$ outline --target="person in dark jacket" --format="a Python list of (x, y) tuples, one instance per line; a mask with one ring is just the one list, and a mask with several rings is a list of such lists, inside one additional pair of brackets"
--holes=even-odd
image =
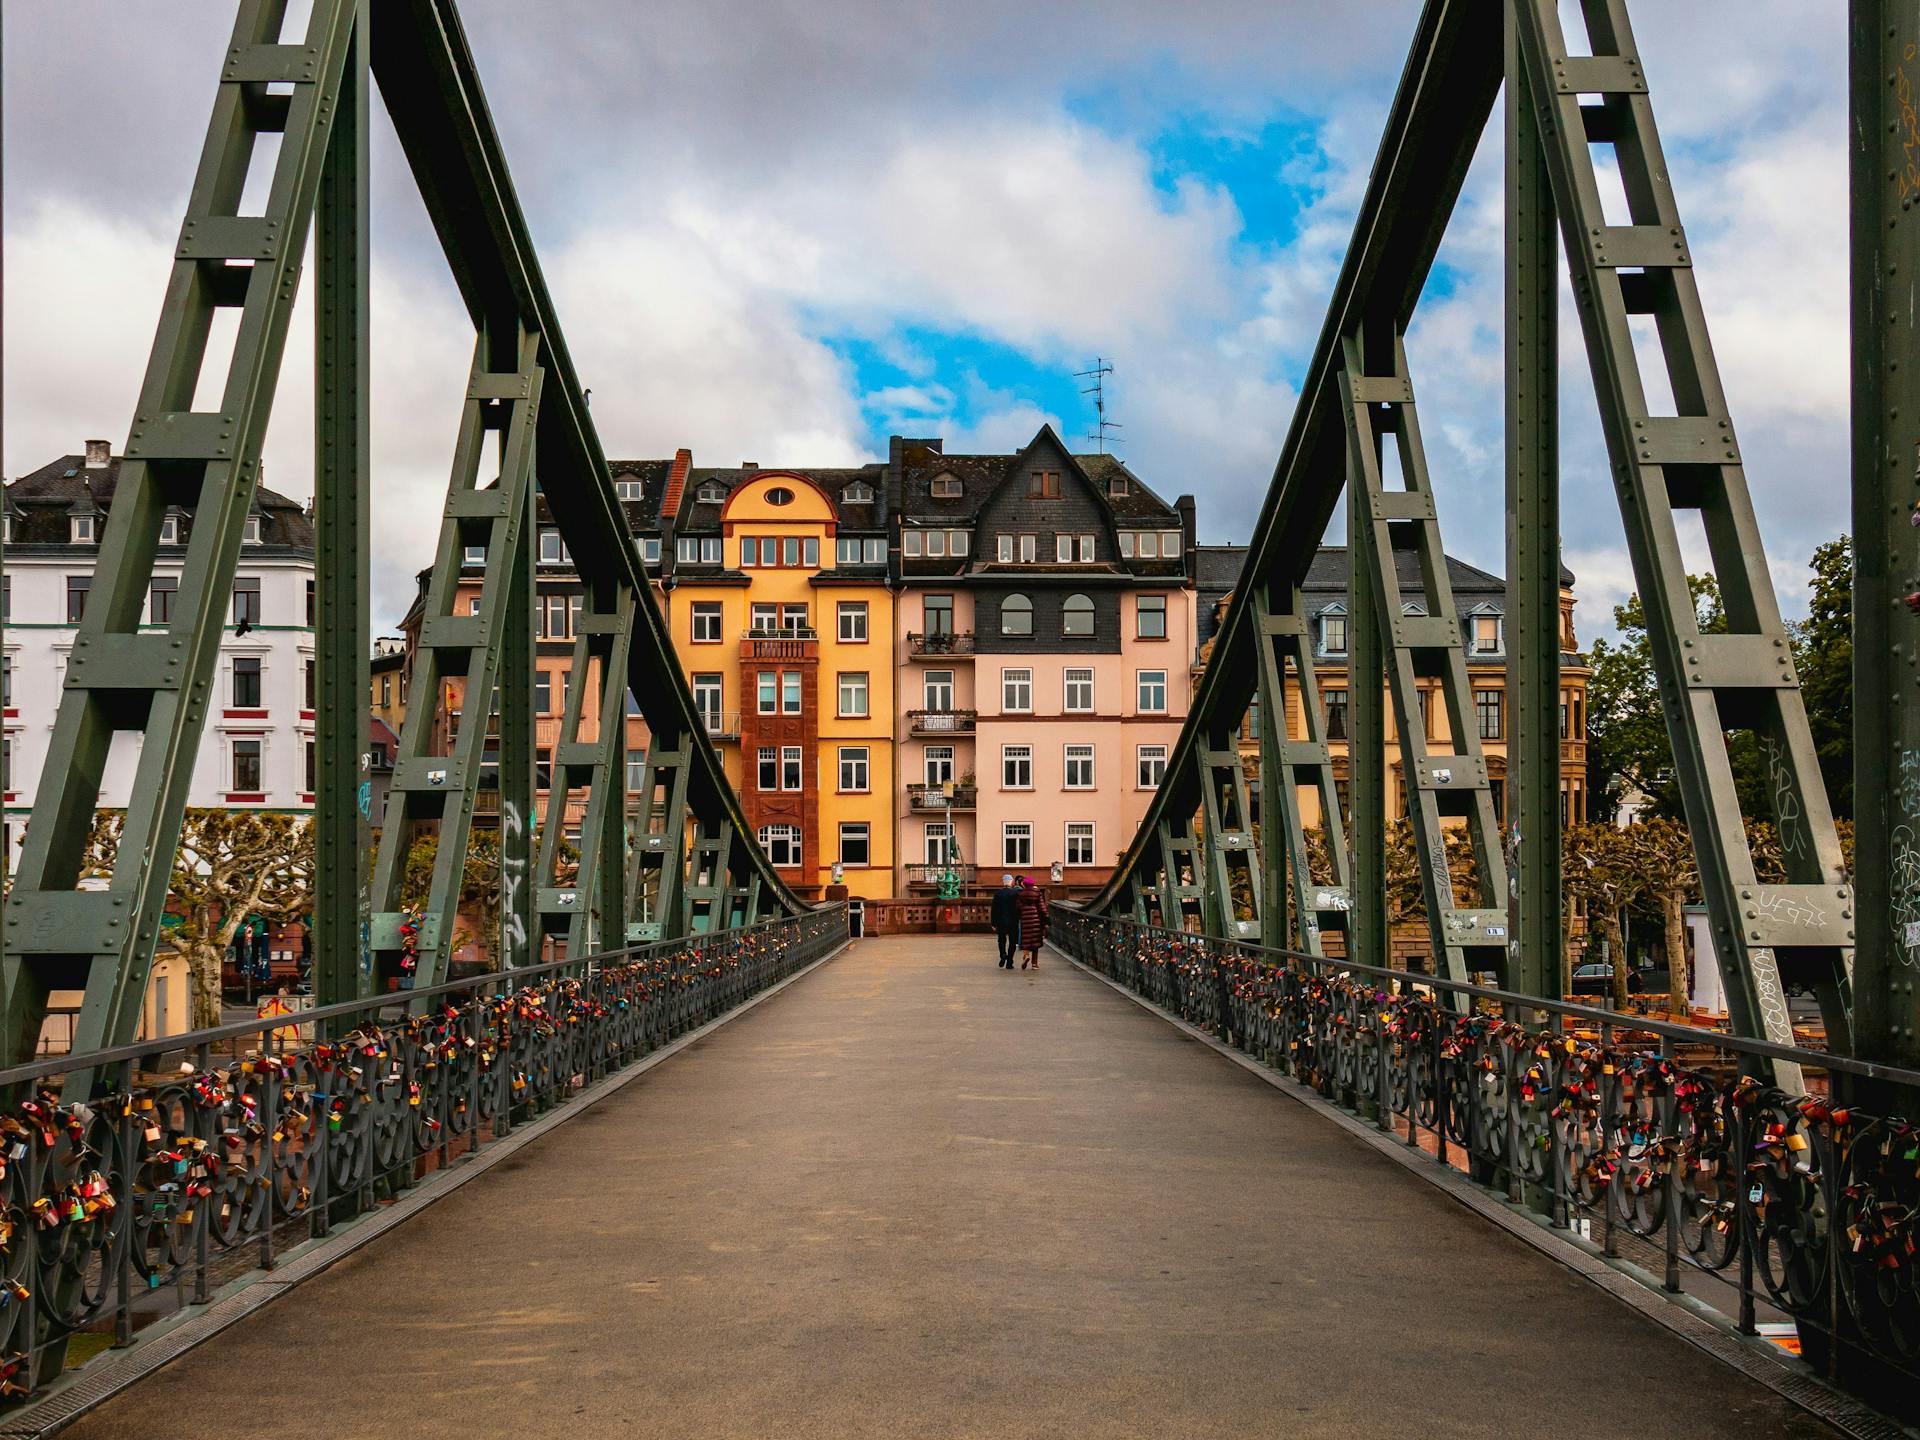
[(1018, 890), (1010, 873), (1003, 875), (1003, 884), (992, 896), (990, 915), (991, 923), (996, 935), (1000, 968), (1012, 968), (1019, 927)]
[(1038, 952), (1045, 940), (1050, 921), (1047, 896), (1045, 891), (1023, 876), (1020, 881), (1018, 900), (1019, 928), (1019, 944), (1028, 952), (1020, 968), (1039, 968)]

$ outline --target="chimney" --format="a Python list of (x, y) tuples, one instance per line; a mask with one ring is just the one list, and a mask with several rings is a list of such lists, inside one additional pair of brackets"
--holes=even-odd
[(691, 451), (687, 448), (681, 448), (676, 451), (667, 479), (660, 512), (663, 520), (670, 520), (677, 516), (682, 494), (691, 463)]
[(110, 441), (103, 439), (89, 439), (84, 442), (85, 448), (85, 466), (89, 469), (102, 469), (109, 466), (111, 459), (111, 448)]
[(1197, 559), (1195, 553), (1197, 542), (1197, 525), (1195, 500), (1191, 494), (1179, 496), (1174, 505), (1181, 518), (1184, 543), (1184, 568), (1189, 575), (1197, 575)]
[(745, 471), (756, 471), (760, 469), (759, 461), (749, 459), (742, 462), (741, 468)]

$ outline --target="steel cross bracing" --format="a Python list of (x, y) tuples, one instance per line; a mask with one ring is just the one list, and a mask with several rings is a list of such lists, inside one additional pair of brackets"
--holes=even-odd
[[(385, 834), (376, 905), (365, 893), (367, 818), (362, 808), (367, 631), (366, 75), (372, 73), (480, 341), (432, 588), (450, 608), (430, 611), (423, 663), (437, 672), (469, 656), (464, 713), (444, 757), (409, 723), (394, 818), (420, 819), (437, 789), (442, 849), (420, 953), (433, 974), (443, 967), (463, 829), (469, 826), (494, 678), (502, 688), (499, 767), (502, 793), (532, 805), (531, 643), (531, 499), (535, 483), (589, 593), (590, 667), (600, 670), (598, 749), (568, 748), (565, 775), (591, 788), (578, 891), (565, 926), (570, 954), (595, 936), (657, 926), (669, 938), (691, 927), (683, 870), (692, 817), (711, 850), (706, 873), (726, 876), (706, 915), (794, 913), (803, 908), (758, 850), (703, 727), (651, 596), (536, 259), (454, 0), (313, 0), (304, 33), (284, 36), (288, 0), (240, 0), (166, 293), (4, 921), (7, 1056), (32, 1054), (51, 989), (83, 990), (76, 1051), (131, 1041), (138, 1024), (271, 408), (310, 229), (318, 236), (316, 478), (320, 803), (317, 986), (324, 1000), (360, 994), (392, 973), (403, 823)], [(654, 912), (626, 914), (624, 758), (617, 739), (629, 691), (670, 767), (667, 806), (648, 801)], [(125, 734), (140, 747), (117, 865), (104, 890), (77, 887), (110, 747)], [(507, 961), (529, 958), (514, 936), (548, 923), (533, 885), (530, 825), (502, 831)], [(173, 615), (165, 630), (141, 629), (162, 519), (171, 505), (194, 517)], [(487, 534), (489, 569), (479, 616), (451, 615), (448, 545), (468, 531)], [(237, 337), (215, 409), (194, 410), (216, 314), (237, 311)], [(484, 433), (500, 423), (507, 463), (494, 484), (470, 483)], [(260, 213), (239, 213), (255, 153), (274, 156)]]
[[(1390, 677), (1441, 963), (1496, 969), (1507, 986), (1552, 995), (1558, 987), (1558, 944), (1558, 747), (1547, 727), (1558, 692), (1557, 438), (1550, 294), (1553, 223), (1564, 239), (1637, 586), (1648, 609), (1654, 659), (1713, 935), (1737, 1030), (1791, 1043), (1781, 973), (1816, 988), (1833, 1044), (1848, 1044), (1852, 900), (1694, 279), (1623, 0), (1579, 0), (1584, 35), (1566, 36), (1556, 0), (1430, 0), (1421, 14), (1354, 233), (1242, 573), (1160, 791), (1095, 909), (1150, 913), (1157, 888), (1163, 924), (1200, 923), (1182, 887), (1196, 814), (1202, 850), (1237, 832), (1207, 833), (1205, 765), (1259, 693), (1264, 706), (1260, 886), (1222, 925), (1255, 908), (1265, 934), (1293, 933), (1311, 949), (1327, 907), (1302, 900), (1309, 856), (1286, 793), (1318, 777), (1318, 717), (1282, 739), (1281, 664), (1270, 649), (1341, 497), (1348, 496), (1355, 582), (1349, 619), (1351, 811), (1347, 834), (1346, 954), (1362, 962), (1385, 963), (1383, 681)], [(1364, 463), (1382, 432), (1410, 433), (1411, 399), (1372, 391), (1407, 384), (1400, 348), (1479, 139), (1510, 69), (1508, 455), (1514, 514), (1509, 680), (1517, 730), (1509, 777), (1517, 807), (1504, 846), (1495, 842), (1488, 784), (1459, 678), (1458, 623), (1434, 579), (1445, 580), (1426, 499), (1382, 488)], [(1728, 731), (1753, 732), (1770, 769), (1770, 819), (1779, 827), (1789, 883), (1758, 884), (1728, 760)], [(1693, 611), (1676, 520), (1688, 514), (1703, 524), (1727, 611), (1727, 633), (1703, 634)], [(1434, 817), (1461, 810), (1474, 849), (1478, 905), (1454, 906)], [(1429, 753), (1408, 693), (1423, 670), (1440, 678), (1455, 754)], [(1392, 530), (1409, 529), (1421, 555), (1427, 616), (1396, 614)], [(1611, 150), (1626, 190), (1630, 223), (1610, 224), (1596, 183), (1595, 149)], [(1508, 869), (1519, 877), (1520, 941), (1507, 950)], [(1635, 326), (1652, 340), (1658, 374), (1642, 373)]]

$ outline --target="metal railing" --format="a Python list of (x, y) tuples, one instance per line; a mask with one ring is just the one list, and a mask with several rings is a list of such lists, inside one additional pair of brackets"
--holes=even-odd
[(955, 656), (970, 657), (975, 654), (975, 637), (973, 631), (957, 632), (909, 633), (907, 637), (909, 658), (938, 658)]
[(701, 710), (697, 713), (709, 737), (717, 739), (738, 739), (742, 732), (742, 712)]
[(913, 734), (971, 734), (976, 730), (977, 712), (973, 710), (921, 710), (908, 711), (909, 728)]
[[(589, 1086), (827, 954), (848, 933), (844, 902), (797, 916), (350, 1002), (0, 1070), (0, 1164), (0, 1398), (25, 1399), (58, 1375), (68, 1340), (83, 1331), (106, 1332), (123, 1347), (143, 1328), (264, 1270), (456, 1160), (505, 1137), (515, 1125), (568, 1104)], [(68, 1092), (91, 1076), (86, 1096)]]
[(911, 783), (907, 786), (910, 811), (973, 810), (977, 802), (977, 788), (973, 785), (931, 785)]
[(908, 883), (912, 885), (938, 885), (944, 883), (949, 873), (963, 885), (974, 884), (978, 867), (973, 863), (929, 863), (910, 863), (905, 867)]
[[(1139, 924), (1056, 903), (1051, 938), (1066, 953), (1154, 1004), (1391, 1131), (1404, 1124), (1407, 1145), (1595, 1240), (1604, 1254), (1637, 1262), (1669, 1292), (1714, 1302), (1741, 1333), (1756, 1335), (1762, 1317), (1795, 1323), (1805, 1360), (1828, 1377), (1886, 1395), (1920, 1396), (1920, 1253), (1920, 1129), (1896, 1112), (1888, 1097), (1920, 1095), (1920, 1073), (1588, 1006)], [(1767, 1061), (1819, 1072), (1815, 1094), (1792, 1094), (1754, 1077)], [(1854, 1097), (1879, 1097), (1878, 1114), (1851, 1103)]]

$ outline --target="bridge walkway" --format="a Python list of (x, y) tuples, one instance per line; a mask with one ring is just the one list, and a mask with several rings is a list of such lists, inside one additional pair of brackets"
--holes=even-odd
[(995, 969), (989, 939), (871, 939), (106, 1405), (68, 1432), (85, 1440), (155, 1440), (222, 1433), (583, 1440), (589, 1437), (1123, 1436), (1474, 1437), (1557, 1431), (1593, 1436), (1802, 1437), (1833, 1433), (1484, 1221), (1328, 1122), (1051, 955), (1037, 976)]

